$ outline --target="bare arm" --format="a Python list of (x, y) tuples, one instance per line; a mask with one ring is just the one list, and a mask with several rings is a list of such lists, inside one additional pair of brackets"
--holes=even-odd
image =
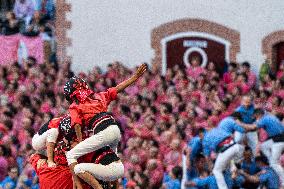
[(74, 128), (75, 128), (76, 136), (78, 140), (78, 142), (81, 142), (82, 140), (82, 135), (81, 126), (78, 124), (76, 124)]
[(82, 184), (79, 178), (77, 178), (79, 177), (74, 174), (73, 177), (73, 189), (83, 189)]
[(48, 158), (47, 162), (49, 167), (55, 167), (56, 165), (54, 162), (54, 153), (55, 143), (51, 142), (47, 142), (47, 151), (46, 149), (47, 154), (47, 158)]
[(186, 187), (195, 187), (197, 185), (195, 183), (191, 181), (187, 181), (185, 184)]
[(236, 120), (237, 124), (244, 128), (246, 131), (253, 131), (257, 130), (257, 125), (255, 124), (246, 124), (238, 120), (237, 121)]
[(116, 86), (116, 89), (118, 93), (123, 91), (126, 88), (135, 82), (144, 74), (147, 69), (147, 65), (146, 64), (142, 64), (137, 70), (135, 74), (128, 79), (122, 82)]
[(240, 171), (240, 172), (249, 182), (258, 183), (261, 181), (259, 180), (258, 176), (254, 175), (250, 175), (244, 172), (245, 171)]

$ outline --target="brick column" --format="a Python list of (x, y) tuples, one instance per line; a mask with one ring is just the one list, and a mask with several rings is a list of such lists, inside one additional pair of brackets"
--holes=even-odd
[(67, 3), (66, 0), (56, 0), (56, 15), (55, 28), (55, 32), (57, 43), (57, 57), (59, 62), (66, 62), (71, 61), (71, 57), (67, 55), (67, 47), (71, 45), (71, 39), (67, 37), (67, 32), (71, 27), (71, 22), (67, 20), (66, 14), (69, 12), (71, 12), (71, 4)]

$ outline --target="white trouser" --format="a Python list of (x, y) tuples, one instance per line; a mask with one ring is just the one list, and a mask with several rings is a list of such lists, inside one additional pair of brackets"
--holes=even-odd
[(213, 173), (215, 177), (218, 187), (218, 189), (228, 189), (228, 187), (225, 181), (225, 179), (223, 173), (230, 164), (231, 160), (232, 160), (236, 157), (240, 157), (242, 154), (243, 156), (244, 148), (242, 145), (238, 144), (235, 144), (229, 148), (225, 151), (221, 153), (219, 153), (215, 162), (213, 170)]
[(182, 166), (183, 174), (181, 182), (181, 189), (186, 189), (185, 182), (186, 184), (187, 178), (187, 163), (186, 165), (187, 158), (185, 154), (182, 154)]
[(37, 151), (42, 150), (46, 148), (46, 142), (51, 142), (55, 143), (59, 134), (59, 132), (57, 128), (52, 128), (50, 129), (49, 129), (41, 135), (38, 134), (38, 133), (33, 136), (32, 141), (32, 147)]
[(103, 147), (108, 146), (109, 146), (115, 151), (118, 144), (121, 138), (120, 128), (116, 125), (110, 125), (105, 129), (81, 142), (72, 149), (66, 153), (66, 157), (69, 165), (73, 163), (77, 162), (77, 159), (82, 156), (91, 152), (93, 152)]
[(284, 142), (275, 142), (271, 139), (268, 140), (262, 143), (261, 148), (261, 150), (266, 157), (268, 158), (270, 165), (275, 171), (279, 176), (279, 177), (283, 187), (284, 185), (284, 170), (279, 161), (280, 158), (283, 150), (284, 150)]
[(123, 162), (113, 162), (112, 164), (106, 165), (91, 163), (83, 163), (77, 164), (74, 168), (75, 175), (76, 174), (87, 172), (91, 174), (96, 178), (103, 181), (114, 181), (123, 177), (124, 173), (124, 167), (122, 163)]
[(248, 145), (251, 149), (253, 153), (254, 156), (256, 156), (256, 149), (258, 141), (258, 135), (256, 131), (252, 132), (250, 132), (243, 134), (245, 133), (235, 132), (234, 140), (235, 138), (236, 143), (241, 143), (243, 141), (244, 137), (246, 137)]
[(234, 133), (234, 141), (237, 143), (242, 143), (245, 136), (245, 134), (243, 133), (241, 133), (237, 131)]

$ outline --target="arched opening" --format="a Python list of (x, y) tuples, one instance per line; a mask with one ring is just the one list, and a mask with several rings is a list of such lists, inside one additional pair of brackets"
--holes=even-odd
[(272, 47), (272, 59), (275, 65), (275, 69), (278, 70), (280, 63), (282, 63), (284, 60), (284, 41), (282, 42), (280, 42), (276, 44)]
[(161, 25), (152, 31), (152, 47), (155, 51), (155, 57), (153, 61), (153, 64), (159, 67), (163, 74), (167, 68), (179, 64), (182, 66), (189, 66), (190, 59), (194, 56), (199, 56), (205, 67), (207, 62), (213, 61), (220, 71), (224, 66), (224, 61), (236, 61), (236, 56), (240, 49), (240, 34), (236, 31), (216, 23), (204, 20), (196, 19), (183, 19)]
[(206, 66), (208, 62), (214, 62), (218, 70), (220, 73), (223, 69), (225, 61), (230, 61), (229, 54), (230, 42), (211, 34), (200, 32), (185, 32), (183, 33), (178, 33), (167, 37), (162, 40), (162, 71), (164, 74), (167, 68), (172, 67), (178, 63), (181, 67), (186, 67), (190, 66), (191, 59), (194, 57), (199, 57), (202, 66)]
[(284, 30), (279, 30), (281, 31), (277, 31), (270, 34), (265, 37), (262, 42), (262, 51), (267, 61), (270, 62), (271, 68), (274, 73), (276, 72), (278, 68), (280, 63), (284, 60)]

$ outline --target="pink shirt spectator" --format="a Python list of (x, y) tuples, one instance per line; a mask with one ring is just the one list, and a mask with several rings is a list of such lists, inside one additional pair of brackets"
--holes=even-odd
[(282, 98), (283, 100), (284, 98), (284, 89), (279, 90), (276, 94), (278, 96)]
[(128, 95), (132, 97), (138, 94), (139, 92), (139, 90), (138, 86), (134, 85), (132, 86), (131, 86), (125, 89), (125, 90)]
[(164, 170), (162, 169), (156, 169), (154, 170), (149, 172), (150, 182), (150, 183), (152, 186), (156, 186), (160, 183), (161, 183), (162, 180), (164, 175)]
[(223, 81), (227, 84), (231, 83), (232, 82), (231, 73), (229, 72), (225, 72), (227, 73), (224, 73), (223, 77)]
[(256, 82), (257, 79), (256, 74), (255, 74), (251, 71), (247, 74), (248, 78), (248, 84), (249, 88), (253, 88), (255, 86)]
[(199, 66), (195, 67), (191, 66), (189, 67), (188, 67), (186, 71), (189, 78), (194, 79), (192, 80), (196, 80), (202, 73), (205, 73), (205, 69), (203, 67)]
[(152, 79), (149, 81), (148, 88), (150, 90), (154, 90), (157, 86), (158, 85), (158, 81), (156, 79)]
[(143, 127), (141, 129), (140, 127), (139, 134), (135, 134), (137, 135), (143, 139), (147, 139), (145, 140), (149, 139), (152, 139), (153, 137), (152, 131), (147, 128)]
[(6, 177), (8, 170), (8, 162), (2, 155), (0, 158), (0, 182)]
[(174, 167), (178, 165), (180, 165), (182, 159), (181, 152), (177, 151), (171, 151), (165, 155), (164, 160), (164, 164), (167, 165), (167, 170), (169, 173), (172, 169)]
[(284, 71), (282, 70), (280, 70), (278, 71), (276, 77), (277, 75), (277, 79), (281, 79), (284, 75)]
[(240, 83), (239, 86), (241, 88), (242, 92), (242, 94), (246, 94), (249, 93), (249, 92), (251, 88), (249, 84), (244, 83)]
[(125, 160), (124, 165), (125, 170), (133, 170), (140, 173), (141, 171), (142, 173), (142, 169), (140, 165), (138, 164), (132, 164), (131, 162), (127, 161), (126, 162)]

